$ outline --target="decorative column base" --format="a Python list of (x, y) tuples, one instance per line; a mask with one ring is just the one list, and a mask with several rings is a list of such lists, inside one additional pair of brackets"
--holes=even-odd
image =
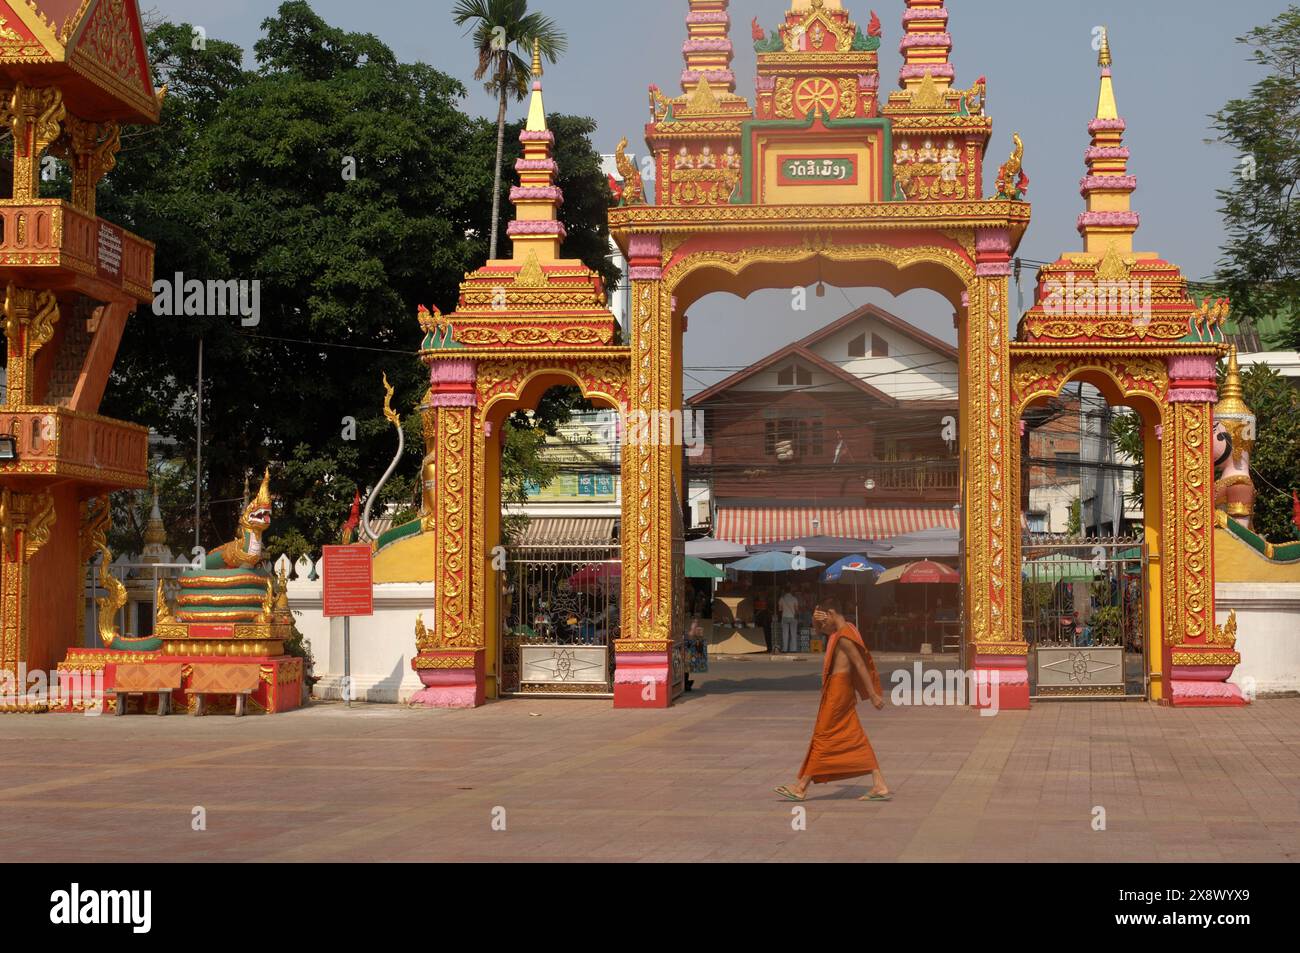
[(1169, 702), (1176, 707), (1241, 707), (1249, 704), (1238, 686), (1227, 681), (1240, 661), (1240, 655), (1234, 651), (1229, 652), (1208, 650), (1203, 646), (1180, 646), (1171, 653)]
[(973, 665), (977, 690), (974, 705), (977, 709), (1014, 710), (1028, 710), (1030, 706), (1030, 685), (1028, 669), (1028, 646), (1024, 643), (994, 644), (977, 646)]
[(412, 665), (425, 687), (409, 700), (413, 707), (469, 709), (484, 706), (486, 698), (485, 660), (487, 651), (482, 648), (435, 650), (421, 653), (412, 660)]
[(673, 689), (672, 645), (665, 642), (615, 642), (614, 705), (615, 709), (665, 709), (671, 706)]

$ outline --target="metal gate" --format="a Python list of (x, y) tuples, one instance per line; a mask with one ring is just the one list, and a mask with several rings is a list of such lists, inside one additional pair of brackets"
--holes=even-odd
[(1022, 599), (1024, 634), (1030, 650), (1031, 697), (1038, 699), (1083, 698), (1146, 699), (1149, 691), (1149, 648), (1146, 635), (1148, 554), (1143, 538), (1097, 538), (1034, 536), (1023, 546)]
[(499, 666), (501, 695), (613, 697), (614, 644), (619, 636), (622, 559), (619, 544), (546, 544), (508, 547), (499, 589), (501, 630)]

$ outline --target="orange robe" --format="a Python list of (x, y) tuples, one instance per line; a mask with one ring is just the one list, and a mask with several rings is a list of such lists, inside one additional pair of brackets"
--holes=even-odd
[(874, 752), (858, 718), (857, 710), (858, 696), (870, 698), (870, 689), (861, 682), (854, 669), (844, 673), (831, 674), (836, 649), (842, 638), (851, 644), (846, 650), (863, 652), (874, 690), (881, 693), (879, 677), (870, 653), (855, 627), (847, 623), (845, 627), (834, 634), (827, 646), (822, 694), (813, 737), (798, 777), (810, 777), (817, 784), (857, 777), (874, 772), (879, 767)]

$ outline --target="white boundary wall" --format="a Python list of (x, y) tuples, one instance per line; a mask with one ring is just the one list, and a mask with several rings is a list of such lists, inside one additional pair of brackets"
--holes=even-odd
[(1224, 624), (1232, 610), (1236, 610), (1238, 625), (1237, 649), (1243, 661), (1229, 681), (1248, 691), (1252, 678), (1255, 692), (1260, 695), (1300, 692), (1300, 583), (1221, 583), (1216, 586), (1216, 613), (1218, 625)]
[[(375, 703), (404, 703), (424, 686), (409, 665), (415, 654), (415, 621), (422, 612), (426, 626), (432, 628), (435, 602), (433, 583), (423, 584), (388, 584), (375, 586), (374, 617), (352, 619), (350, 637), (353, 699)], [(283, 556), (274, 566), (277, 573), (283, 568), (289, 570), (289, 601), (298, 627), (309, 644), (315, 659), (314, 674), (320, 678), (313, 690), (313, 698), (341, 699), (344, 668), (344, 620), (323, 617), (321, 565), (304, 558), (292, 565)]]

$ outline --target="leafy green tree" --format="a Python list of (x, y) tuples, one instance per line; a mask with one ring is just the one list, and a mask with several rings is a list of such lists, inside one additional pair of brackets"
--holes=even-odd
[(1267, 365), (1255, 365), (1242, 372), (1243, 397), (1258, 418), (1256, 446), (1251, 456), (1252, 478), (1257, 490), (1253, 527), (1257, 533), (1275, 543), (1300, 539), (1300, 531), (1293, 522), (1292, 491), (1300, 491), (1300, 397), (1287, 379)]
[[(1253, 86), (1249, 98), (1231, 100), (1211, 117), (1219, 138), (1240, 153), (1240, 164), (1232, 188), (1219, 191), (1227, 232), (1218, 278), (1232, 299), (1236, 317), (1257, 322), (1274, 314), (1300, 315), (1295, 305), (1300, 294), (1300, 203), (1294, 194), (1300, 179), (1300, 7), (1292, 4), (1269, 24), (1255, 28), (1238, 41), (1251, 48), (1251, 60), (1269, 72)], [(1300, 319), (1292, 317), (1292, 345), (1300, 348)]]
[(528, 0), (457, 0), (452, 12), (453, 21), (459, 26), (472, 25), (473, 43), (479, 59), (475, 80), (486, 80), (484, 88), (498, 99), (497, 140), (492, 199), (492, 211), (489, 258), (497, 259), (501, 200), (502, 164), (504, 152), (507, 108), (510, 98), (520, 101), (527, 95), (532, 72), (531, 56), (535, 44), (545, 58), (554, 64), (567, 47), (567, 40), (552, 19), (540, 13), (528, 11)]
[[(173, 551), (193, 547), (198, 343), (203, 343), (203, 545), (214, 546), (233, 535), (246, 479), (273, 463), (273, 491), (281, 501), (269, 541), (273, 550), (300, 554), (335, 540), (358, 488), (363, 495), (391, 460), (397, 439), (382, 414), (381, 373), (397, 388), (393, 405), (405, 419), (408, 451), (380, 501), (412, 514), (418, 503), (418, 471), (423, 445), (417, 407), (428, 387), (427, 371), (416, 361), (418, 303), (454, 310), (460, 279), (486, 259), (495, 128), (459, 109), (466, 90), (459, 82), (425, 64), (403, 64), (374, 36), (336, 30), (297, 0), (264, 22), (254, 70), (244, 69), (241, 49), (213, 38), (195, 51), (189, 25), (160, 23), (147, 36), (151, 55), (169, 89), (160, 126), (130, 132), (118, 164), (101, 191), (101, 213), (158, 244), (156, 274), (162, 278), (260, 281), (260, 322), (245, 328), (237, 317), (170, 317), (142, 307), (129, 322), (105, 401), (105, 413), (147, 424), (158, 433), (166, 487), (163, 504)], [(609, 190), (589, 141), (590, 120), (551, 117), (561, 139), (567, 197), (561, 216), (587, 264), (609, 273), (603, 205)], [(123, 528), (140, 525), (139, 513), (122, 517)]]

